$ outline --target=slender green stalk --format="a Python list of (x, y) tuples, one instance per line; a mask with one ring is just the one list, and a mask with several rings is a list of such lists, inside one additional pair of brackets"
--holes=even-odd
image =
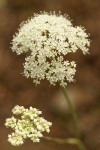
[(80, 150), (86, 150), (86, 148), (83, 142), (80, 140), (79, 144), (77, 145), (79, 149)]
[(56, 142), (60, 144), (69, 144), (78, 145), (80, 141), (78, 140), (80, 139), (72, 138), (57, 138), (53, 137), (43, 136), (44, 139), (51, 141)]
[(80, 140), (81, 139), (75, 138), (57, 138), (45, 136), (42, 137), (45, 139), (51, 141), (56, 142), (60, 144), (66, 144), (75, 145), (81, 150), (86, 150), (86, 149), (83, 144)]
[(78, 124), (78, 120), (77, 115), (73, 107), (69, 97), (68, 96), (67, 92), (65, 88), (62, 88), (63, 93), (66, 99), (69, 109), (70, 113), (72, 116), (73, 123), (75, 135), (76, 138), (55, 138), (51, 137), (43, 136), (44, 139), (59, 143), (60, 144), (65, 144), (76, 145), (77, 146), (79, 150), (86, 150), (86, 149), (83, 143), (80, 139), (80, 132)]
[(62, 88), (63, 93), (67, 102), (70, 113), (72, 117), (73, 124), (75, 135), (78, 139), (80, 136), (80, 132), (79, 128), (77, 115), (73, 107), (69, 97), (67, 93), (67, 90), (64, 88)]
[(83, 143), (80, 139), (80, 132), (78, 118), (76, 112), (73, 107), (69, 97), (67, 93), (67, 90), (64, 88), (62, 88), (63, 93), (66, 99), (69, 109), (70, 113), (72, 117), (73, 124), (75, 135), (77, 139), (78, 143), (77, 141), (77, 145), (79, 149), (80, 150), (86, 150), (86, 149)]

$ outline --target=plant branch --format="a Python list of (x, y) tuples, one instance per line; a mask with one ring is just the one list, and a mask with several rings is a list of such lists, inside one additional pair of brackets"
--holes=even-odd
[(56, 138), (45, 136), (42, 137), (45, 139), (51, 141), (56, 142), (60, 144), (72, 144), (76, 145), (79, 144), (79, 140), (75, 138)]
[(51, 141), (56, 142), (60, 144), (66, 144), (75, 145), (81, 150), (86, 150), (86, 149), (83, 144), (80, 140), (81, 139), (75, 138), (56, 138), (45, 136), (42, 137), (45, 139)]
[(73, 107), (69, 97), (67, 93), (67, 90), (64, 88), (62, 88), (62, 91), (64, 95), (67, 102), (70, 113), (72, 117), (73, 124), (75, 135), (78, 139), (80, 136), (80, 129), (79, 128), (77, 115)]
[[(80, 150), (86, 150), (86, 149), (83, 142), (80, 140), (80, 134), (79, 123), (77, 115), (75, 110), (74, 109), (69, 97), (67, 93), (67, 90), (64, 88), (62, 88), (63, 93), (67, 102), (70, 113), (72, 117), (73, 125), (76, 138), (77, 139), (70, 139), (72, 143), (71, 144), (75, 143), (79, 149)], [(70, 140), (66, 141), (69, 142), (69, 141)]]

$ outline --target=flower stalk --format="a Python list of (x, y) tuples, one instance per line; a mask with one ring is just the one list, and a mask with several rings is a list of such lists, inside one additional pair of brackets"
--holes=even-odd
[(43, 138), (50, 141), (56, 142), (60, 144), (69, 144), (78, 145), (80, 141), (78, 140), (80, 139), (72, 138), (58, 138), (45, 136)]
[(53, 137), (43, 136), (43, 139), (55, 142), (59, 144), (63, 144), (76, 145), (79, 149), (80, 150), (86, 150), (85, 146), (84, 145), (81, 141), (80, 139), (76, 138), (57, 138)]
[(72, 117), (73, 124), (75, 135), (76, 138), (72, 138), (64, 141), (69, 144), (71, 144), (69, 143), (77, 145), (79, 149), (80, 150), (86, 150), (86, 149), (83, 143), (80, 139), (80, 134), (79, 123), (78, 118), (76, 112), (73, 107), (70, 99), (67, 93), (67, 92), (66, 88), (61, 87), (63, 88), (61, 88), (67, 102), (69, 109), (70, 113)]
[(66, 88), (61, 87), (63, 88), (61, 88), (67, 102), (70, 113), (72, 117), (73, 124), (75, 135), (78, 139), (80, 136), (80, 131), (79, 127), (78, 118), (76, 113), (73, 107), (69, 97), (67, 93), (67, 92)]

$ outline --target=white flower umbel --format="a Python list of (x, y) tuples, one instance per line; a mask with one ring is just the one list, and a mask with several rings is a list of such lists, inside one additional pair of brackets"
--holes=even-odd
[(21, 115), (21, 119), (15, 118), (16, 117), (7, 118), (5, 124), (6, 127), (11, 127), (14, 131), (13, 133), (8, 135), (8, 140), (11, 144), (15, 146), (22, 145), (24, 143), (25, 139), (29, 138), (34, 142), (39, 142), (41, 137), (43, 137), (42, 131), (43, 132), (48, 132), (49, 134), (50, 130), (49, 128), (52, 124), (52, 123), (47, 121), (42, 117), (38, 116), (43, 113), (42, 112), (35, 108), (31, 107), (29, 109), (25, 109), (23, 106), (17, 106), (19, 105), (15, 106), (12, 110), (13, 114), (16, 115)]
[(24, 52), (26, 52), (30, 51), (30, 56), (26, 57), (24, 65), (24, 74), (27, 78), (30, 77), (32, 78), (34, 83), (36, 84), (40, 84), (40, 81), (46, 79), (53, 85), (57, 83), (64, 87), (67, 85), (67, 81), (70, 82), (74, 81), (74, 77), (76, 69), (76, 65), (74, 61), (72, 62), (65, 60), (65, 55), (69, 53), (75, 53), (78, 49), (82, 50), (83, 54), (89, 53), (88, 52), (88, 47), (90, 46), (90, 42), (88, 38), (88, 34), (86, 33), (84, 28), (80, 26), (76, 26), (74, 27), (68, 17), (69, 16), (64, 16), (60, 14), (58, 16), (54, 13), (43, 13), (39, 14), (35, 14), (32, 18), (25, 22), (21, 24), (19, 29), (18, 31), (13, 38), (12, 43), (12, 50), (16, 52), (18, 55)]

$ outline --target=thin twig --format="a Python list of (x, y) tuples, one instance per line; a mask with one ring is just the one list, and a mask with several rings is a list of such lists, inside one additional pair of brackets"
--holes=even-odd
[(81, 141), (80, 139), (76, 138), (57, 138), (45, 136), (43, 136), (44, 139), (55, 142), (59, 144), (66, 144), (75, 145), (81, 150), (86, 150), (85, 146), (84, 145)]

